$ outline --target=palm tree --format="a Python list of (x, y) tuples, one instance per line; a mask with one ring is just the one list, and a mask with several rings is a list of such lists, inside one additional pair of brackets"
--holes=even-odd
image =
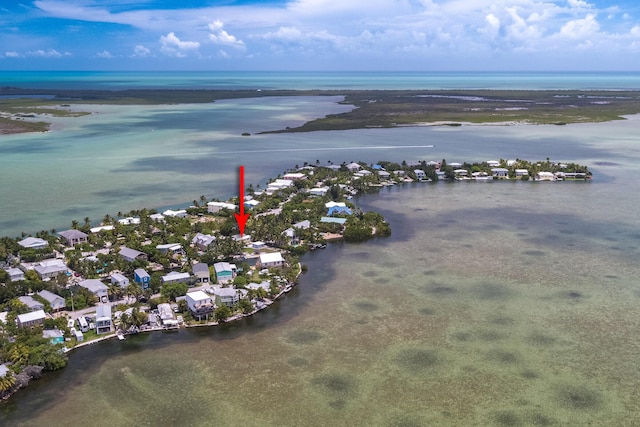
[(76, 220), (72, 220), (71, 227), (73, 229), (77, 229), (79, 225), (79, 222)]
[(29, 347), (21, 343), (17, 343), (11, 347), (8, 353), (9, 359), (16, 365), (21, 366), (25, 366), (29, 359), (30, 354)]

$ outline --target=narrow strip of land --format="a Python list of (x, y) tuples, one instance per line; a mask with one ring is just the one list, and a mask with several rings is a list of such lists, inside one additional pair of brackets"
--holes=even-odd
[(46, 115), (71, 116), (82, 114), (68, 108), (71, 103), (78, 104), (156, 105), (165, 104), (209, 103), (224, 99), (255, 98), (279, 96), (344, 96), (343, 104), (353, 105), (354, 109), (348, 112), (330, 115), (310, 121), (298, 127), (282, 129), (264, 129), (264, 133), (379, 128), (433, 124), (460, 125), (464, 123), (483, 124), (565, 124), (619, 120), (624, 116), (640, 113), (640, 91), (524, 90), (259, 90), (124, 90), (118, 91), (82, 90), (26, 89), (5, 87), (0, 89), (0, 134), (49, 130)]

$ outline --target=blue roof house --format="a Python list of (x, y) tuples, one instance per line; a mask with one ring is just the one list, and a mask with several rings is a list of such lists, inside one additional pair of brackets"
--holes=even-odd
[(329, 202), (324, 205), (327, 209), (327, 215), (330, 216), (336, 214), (342, 214), (351, 215), (352, 213), (351, 209), (347, 207), (345, 203), (343, 202)]

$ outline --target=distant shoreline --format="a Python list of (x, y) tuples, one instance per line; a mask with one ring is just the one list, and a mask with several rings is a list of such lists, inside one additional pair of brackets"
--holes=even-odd
[(29, 132), (45, 132), (51, 128), (46, 116), (73, 117), (90, 113), (69, 110), (70, 105), (95, 104), (124, 105), (158, 105), (210, 103), (220, 100), (292, 96), (344, 96), (342, 104), (354, 106), (350, 112), (329, 115), (307, 122), (295, 128), (265, 129), (258, 133), (281, 133), (400, 127), (442, 124), (452, 126), (490, 124), (499, 125), (522, 124), (567, 124), (624, 120), (624, 115), (640, 114), (640, 91), (634, 90), (407, 90), (219, 90), (215, 89), (187, 90), (170, 89), (152, 90), (72, 90), (1, 87), (0, 92), (0, 135)]

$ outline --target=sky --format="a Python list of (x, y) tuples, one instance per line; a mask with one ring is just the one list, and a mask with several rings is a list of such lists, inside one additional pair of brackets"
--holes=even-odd
[(640, 70), (640, 0), (274, 0), (259, 1), (207, 0), (13, 0), (0, 3), (0, 70), (203, 70), (386, 71), (635, 71)]

